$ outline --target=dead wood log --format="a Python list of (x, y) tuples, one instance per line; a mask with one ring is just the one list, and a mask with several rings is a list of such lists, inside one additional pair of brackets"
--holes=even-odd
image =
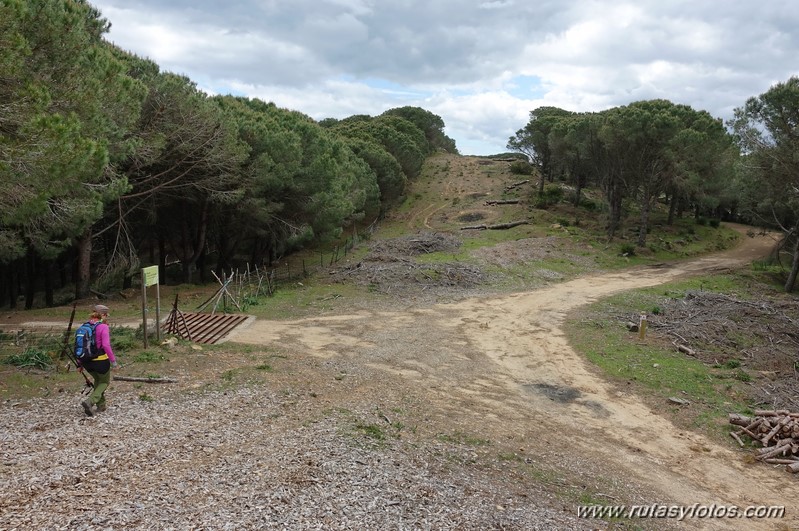
[(690, 405), (690, 401), (677, 397), (669, 397), (668, 400), (670, 402), (679, 405)]
[(734, 438), (742, 448), (746, 445), (745, 444), (741, 439), (738, 434), (737, 434), (734, 432), (730, 432), (730, 436)]
[[(790, 417), (783, 417), (777, 424), (777, 425), (773, 427), (769, 433), (761, 439), (764, 446), (768, 446), (769, 441), (780, 431), (782, 427), (790, 421)], [(785, 440), (791, 440), (789, 439), (782, 439)]]
[(148, 383), (175, 383), (178, 381), (175, 379), (162, 377), (158, 378), (142, 377), (138, 377), (122, 376), (114, 375), (112, 380), (119, 381), (139, 382)]
[(754, 440), (759, 440), (759, 439), (758, 435), (754, 433), (745, 427), (741, 427), (741, 428), (738, 433), (745, 433), (749, 436)]
[(460, 230), (500, 230), (509, 229), (520, 225), (529, 224), (529, 222), (525, 220), (518, 221), (507, 223), (491, 225), (478, 225), (461, 227)]
[(756, 460), (761, 460), (779, 455), (783, 455), (791, 451), (791, 445), (792, 439), (785, 439), (780, 441), (779, 441), (777, 445), (769, 448), (769, 450), (756, 456)]
[(786, 465), (786, 470), (792, 473), (796, 473), (799, 472), (799, 461), (794, 463)]
[(678, 351), (682, 352), (690, 356), (694, 356), (695, 355), (695, 351), (689, 347), (685, 345), (680, 344), (676, 344), (676, 349), (677, 347)]
[(528, 178), (527, 180), (521, 181), (510, 185), (506, 187), (505, 186), (505, 191), (509, 191), (513, 189), (528, 183), (531, 181)]
[(517, 200), (489, 200), (485, 201), (485, 205), (498, 205), (513, 204), (517, 204), (521, 201)]
[(631, 322), (627, 322), (626, 325), (628, 331), (633, 332), (638, 332), (639, 330), (639, 326), (637, 323)]
[(746, 427), (753, 423), (753, 419), (750, 417), (735, 413), (730, 413), (728, 419), (729, 417), (729, 423), (732, 424), (741, 426)]
[(799, 413), (792, 413), (788, 410), (755, 410), (754, 415), (757, 416), (764, 417), (787, 416), (792, 416), (799, 417)]
[(501, 224), (489, 225), (487, 228), (491, 230), (500, 230), (509, 229), (521, 225), (529, 224), (529, 221), (525, 220), (521, 220), (517, 221)]
[(767, 458), (769, 459), (764, 459), (763, 461), (770, 464), (786, 464), (791, 465), (789, 464), (799, 463), (796, 459), (784, 458)]

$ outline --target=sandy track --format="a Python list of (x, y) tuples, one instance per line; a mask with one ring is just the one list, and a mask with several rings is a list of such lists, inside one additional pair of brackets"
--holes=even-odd
[[(529, 293), (468, 300), (421, 309), (411, 307), (395, 311), (362, 311), (355, 314), (308, 318), (291, 321), (258, 321), (231, 339), (242, 343), (292, 345), (324, 358), (344, 357), (404, 377), (409, 386), (420, 386), (437, 391), (433, 406), (442, 416), (459, 415), (495, 432), (509, 431), (527, 434), (528, 445), (542, 448), (551, 442), (536, 440), (537, 427), (545, 423), (578, 454), (587, 455), (594, 465), (605, 463), (605, 469), (663, 497), (650, 503), (753, 505), (786, 505), (790, 511), (783, 523), (799, 528), (799, 521), (790, 512), (799, 490), (792, 478), (765, 466), (744, 464), (743, 456), (694, 433), (676, 429), (670, 422), (632, 397), (609, 386), (567, 343), (562, 328), (567, 311), (617, 292), (664, 283), (683, 276), (729, 270), (768, 253), (774, 241), (766, 235), (745, 239), (735, 250), (680, 264), (670, 264), (582, 278)], [(730, 520), (699, 521), (701, 528), (773, 528), (775, 521)]]

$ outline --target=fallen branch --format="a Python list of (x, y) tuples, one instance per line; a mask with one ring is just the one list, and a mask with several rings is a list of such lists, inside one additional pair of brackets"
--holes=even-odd
[(754, 451), (755, 460), (772, 464), (787, 464), (787, 470), (794, 473), (799, 472), (799, 424), (797, 420), (797, 414), (786, 410), (755, 410), (756, 417), (751, 417), (734, 413), (729, 414), (729, 423), (740, 427), (737, 431), (728, 432), (738, 443), (742, 448), (746, 445), (740, 436), (745, 433), (754, 441), (761, 443), (763, 447)]
[(524, 220), (517, 221), (508, 223), (492, 225), (483, 225), (469, 226), (461, 227), (460, 230), (500, 230), (509, 229), (520, 225), (529, 224), (529, 221)]
[(695, 356), (695, 351), (689, 347), (685, 345), (679, 344), (675, 344), (676, 347), (678, 351), (682, 352), (690, 356)]
[(517, 204), (520, 202), (517, 198), (513, 200), (489, 200), (485, 201), (485, 205), (498, 205), (513, 204)]
[(176, 379), (161, 377), (140, 377), (120, 376), (114, 375), (112, 380), (121, 381), (137, 382), (150, 383), (175, 383), (178, 381)]
[(732, 436), (739, 444), (742, 449), (745, 445), (745, 444), (735, 432), (730, 432), (730, 436)]
[(508, 191), (528, 183), (530, 182), (529, 178), (528, 180), (521, 181), (510, 185), (506, 187), (505, 186), (505, 191)]
[(732, 424), (747, 427), (753, 422), (753, 419), (747, 416), (742, 415), (734, 413), (730, 413), (728, 416), (728, 420), (730, 424)]

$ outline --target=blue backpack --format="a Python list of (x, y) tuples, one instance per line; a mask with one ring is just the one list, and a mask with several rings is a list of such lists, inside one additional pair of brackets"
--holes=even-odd
[(99, 356), (100, 354), (96, 345), (94, 333), (97, 323), (86, 322), (77, 329), (75, 335), (75, 358), (81, 361), (89, 361)]

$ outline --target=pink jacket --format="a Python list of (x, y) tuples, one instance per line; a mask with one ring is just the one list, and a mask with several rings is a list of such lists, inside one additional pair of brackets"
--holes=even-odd
[(111, 363), (117, 363), (111, 346), (110, 337), (110, 330), (108, 325), (100, 320), (95, 329), (95, 338), (96, 346), (102, 349), (102, 350), (108, 357)]

